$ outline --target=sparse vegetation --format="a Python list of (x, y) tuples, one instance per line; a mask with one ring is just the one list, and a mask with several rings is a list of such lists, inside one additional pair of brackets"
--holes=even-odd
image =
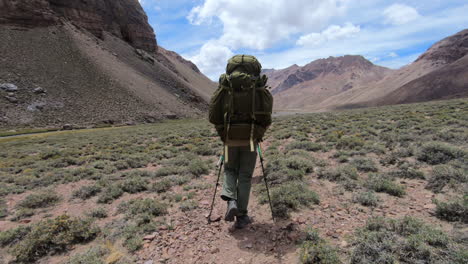
[(366, 184), (368, 188), (377, 192), (383, 192), (394, 196), (401, 197), (406, 194), (405, 189), (403, 186), (396, 183), (388, 179), (383, 176), (380, 176), (376, 174), (371, 174), (373, 175), (370, 175), (368, 180)]
[(99, 232), (98, 228), (92, 225), (90, 221), (73, 218), (66, 215), (62, 215), (53, 219), (44, 220), (32, 226), (29, 232), (23, 236), (22, 240), (15, 243), (11, 251), (16, 258), (17, 261), (23, 263), (30, 263), (47, 254), (53, 254), (65, 251), (70, 245), (85, 242), (94, 239)]
[(440, 202), (436, 201), (436, 216), (441, 219), (449, 221), (458, 221), (468, 223), (468, 194), (464, 194), (463, 198), (459, 198), (452, 201), (446, 202)]
[(458, 148), (445, 143), (437, 142), (431, 142), (422, 146), (422, 147), (418, 156), (418, 160), (423, 161), (427, 163), (432, 165), (443, 164), (455, 159), (462, 158), (466, 156), (465, 152)]
[(88, 213), (86, 214), (90, 217), (97, 218), (106, 218), (108, 215), (106, 209), (101, 207), (100, 207), (93, 209)]
[(353, 197), (354, 202), (358, 203), (364, 206), (375, 207), (377, 206), (380, 200), (373, 191), (368, 191), (364, 192), (361, 192)]
[(88, 199), (96, 195), (101, 191), (101, 187), (97, 185), (86, 185), (88, 186), (83, 186), (77, 190), (73, 192), (72, 196), (75, 198), (78, 198), (84, 200)]
[(306, 231), (306, 238), (301, 247), (300, 259), (300, 263), (309, 264), (317, 263), (318, 264), (340, 264), (342, 263), (339, 257), (338, 250), (330, 245), (323, 239), (319, 235), (317, 231), (311, 228)]
[[(293, 182), (287, 183), (274, 188), (271, 191), (271, 197), (273, 209), (273, 214), (277, 217), (283, 218), (288, 217), (290, 212), (298, 209), (302, 206), (310, 206), (313, 204), (319, 204), (320, 200), (317, 194), (306, 187), (302, 184), (298, 182)], [(268, 203), (268, 198), (265, 193), (264, 193), (260, 200), (262, 204)]]
[[(206, 206), (198, 206), (198, 201), (206, 201), (205, 192), (210, 194), (215, 182), (211, 180), (222, 145), (215, 132), (206, 121), (181, 120), (148, 125), (106, 129), (76, 131), (0, 139), (0, 219), (15, 227), (0, 233), (0, 255), (7, 254), (11, 258), (18, 254), (13, 249), (25, 241), (32, 247), (38, 247), (28, 236), (39, 222), (54, 220), (60, 210), (48, 210), (53, 206), (84, 204), (88, 230), (93, 227), (91, 221), (104, 222), (103, 232), (98, 232), (93, 235), (125, 247), (124, 251), (135, 252), (144, 245), (143, 237), (171, 226), (167, 221), (167, 212), (185, 211), (187, 216), (205, 214)], [(420, 192), (425, 185), (424, 201), (419, 206), (426, 206), (428, 194), (437, 193), (435, 216), (453, 226), (466, 224), (468, 175), (467, 149), (468, 101), (464, 99), (437, 103), (397, 106), (328, 113), (304, 114), (276, 118), (266, 136), (264, 145), (265, 164), (275, 215), (278, 219), (307, 213), (321, 200), (314, 191), (324, 186), (339, 194), (344, 206), (352, 207), (342, 212), (366, 212), (371, 210), (353, 204), (358, 203), (364, 206), (377, 207), (376, 211), (402, 210), (388, 207), (384, 199), (390, 199), (403, 207), (411, 206), (413, 196), (402, 199), (406, 191)], [(354, 241), (352, 247), (340, 251), (313, 234), (301, 246), (301, 259), (315, 263), (340, 263), (336, 256), (351, 258), (353, 263), (467, 263), (466, 246), (438, 231), (431, 232), (412, 221), (392, 220), (372, 221), (362, 230), (342, 239)], [(69, 263), (99, 263), (103, 258), (94, 243), (89, 250), (71, 258)], [(69, 239), (66, 246), (45, 244), (48, 248), (33, 256), (34, 261), (67, 249), (87, 239)], [(263, 180), (256, 175), (252, 198), (264, 204), (268, 203)], [(22, 257), (30, 254), (22, 249)], [(374, 192), (386, 192), (393, 197)], [(66, 188), (56, 189), (64, 183)], [(324, 201), (330, 198), (325, 193)]]
[(51, 206), (57, 203), (60, 199), (60, 198), (55, 192), (49, 191), (45, 191), (43, 192), (31, 194), (25, 197), (23, 200), (18, 203), (18, 207), (30, 209), (42, 208)]
[[(433, 227), (427, 225), (417, 219), (410, 217), (406, 217), (398, 220), (389, 220), (382, 218), (373, 218), (369, 219), (365, 227), (357, 231), (353, 244), (354, 248), (351, 258), (351, 263), (394, 263), (398, 262), (409, 263), (464, 263), (459, 261), (460, 259), (459, 251), (463, 246), (451, 240), (447, 234)], [(467, 261), (466, 257), (463, 261)]]

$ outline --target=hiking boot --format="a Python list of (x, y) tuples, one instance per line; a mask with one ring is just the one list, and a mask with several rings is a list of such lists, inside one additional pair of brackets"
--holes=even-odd
[(241, 215), (243, 216), (238, 216), (235, 223), (235, 228), (240, 229), (241, 229), (252, 223), (252, 222), (249, 216), (247, 215)]
[(234, 217), (237, 216), (238, 212), (237, 204), (236, 200), (231, 200), (227, 202), (227, 211), (225, 217), (225, 221), (229, 221), (230, 222), (234, 221)]

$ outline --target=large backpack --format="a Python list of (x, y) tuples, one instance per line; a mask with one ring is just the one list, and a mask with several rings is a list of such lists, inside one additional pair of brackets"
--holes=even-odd
[(254, 56), (242, 55), (236, 55), (229, 60), (226, 69), (226, 73), (220, 76), (218, 88), (211, 99), (209, 113), (209, 121), (214, 124), (219, 135), (225, 144), (229, 146), (233, 142), (244, 142), (251, 146), (251, 150), (254, 151), (254, 142), (261, 141), (267, 128), (271, 123), (271, 118), (273, 103), (273, 99), (271, 93), (266, 89), (267, 77), (264, 75), (260, 76), (261, 69), (261, 65)]

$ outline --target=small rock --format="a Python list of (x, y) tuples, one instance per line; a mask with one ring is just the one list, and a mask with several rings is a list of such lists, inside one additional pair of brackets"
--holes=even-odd
[(73, 125), (69, 124), (64, 124), (66, 125), (63, 125), (62, 129), (65, 130), (72, 130), (73, 129)]
[(34, 89), (33, 92), (37, 94), (47, 93), (46, 92), (42, 87), (38, 87)]
[(342, 240), (340, 245), (342, 246), (340, 247), (347, 247), (348, 245), (348, 243), (347, 242), (343, 240), (343, 242)]
[(23, 224), (27, 224), (31, 222), (31, 220), (29, 219), (24, 219), (20, 221), (19, 222)]
[(145, 236), (143, 239), (143, 240), (147, 240), (151, 241), (155, 239), (157, 234), (155, 233), (153, 233), (153, 234)]
[(212, 254), (216, 254), (220, 252), (220, 249), (219, 248), (215, 248), (211, 250), (210, 253)]
[(173, 114), (168, 114), (164, 116), (168, 119), (177, 119), (177, 115)]
[(253, 246), (253, 244), (251, 243), (249, 243), (245, 245), (245, 248), (251, 249)]
[(43, 110), (46, 105), (45, 103), (37, 103), (37, 102), (27, 106), (27, 110), (33, 112), (39, 111)]
[(159, 226), (159, 230), (168, 230), (168, 227), (164, 225), (160, 227)]
[(306, 223), (306, 219), (305, 219), (301, 217), (300, 217), (298, 218), (297, 218), (296, 222), (300, 224), (305, 224)]
[(154, 264), (153, 260), (149, 260), (145, 262), (143, 263), (145, 264)]
[(16, 85), (9, 83), (3, 83), (1, 84), (0, 85), (0, 89), (8, 92), (14, 92), (18, 91), (18, 87)]
[(423, 208), (427, 209), (431, 209), (431, 210), (436, 208), (436, 205), (434, 204), (427, 204), (423, 206), (425, 207)]
[(18, 103), (18, 99), (14, 97), (9, 96), (5, 96), (6, 99), (11, 103)]

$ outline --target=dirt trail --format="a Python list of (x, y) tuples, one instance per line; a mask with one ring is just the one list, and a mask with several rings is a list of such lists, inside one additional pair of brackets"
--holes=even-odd
[[(155, 263), (161, 262), (168, 263), (295, 263), (297, 259), (296, 254), (297, 248), (296, 243), (300, 236), (296, 225), (291, 221), (279, 221), (273, 223), (268, 205), (260, 205), (254, 192), (252, 193), (249, 206), (249, 212), (253, 219), (253, 223), (247, 228), (241, 230), (233, 228), (233, 224), (222, 220), (227, 205), (218, 197), (215, 202), (212, 219), (221, 219), (221, 220), (207, 224), (207, 218), (213, 193), (213, 187), (199, 192), (197, 196), (199, 200), (199, 208), (195, 210), (184, 213), (174, 207), (167, 220), (170, 228), (165, 227), (153, 234), (154, 239), (145, 244), (143, 249), (138, 254), (140, 260), (146, 261), (151, 260)], [(258, 183), (261, 179), (261, 169), (259, 161), (254, 173), (253, 181)], [(216, 179), (215, 173), (205, 177), (205, 181), (214, 183)], [(218, 189), (218, 196), (221, 190), (221, 185)], [(148, 236), (149, 240), (153, 236)]]

